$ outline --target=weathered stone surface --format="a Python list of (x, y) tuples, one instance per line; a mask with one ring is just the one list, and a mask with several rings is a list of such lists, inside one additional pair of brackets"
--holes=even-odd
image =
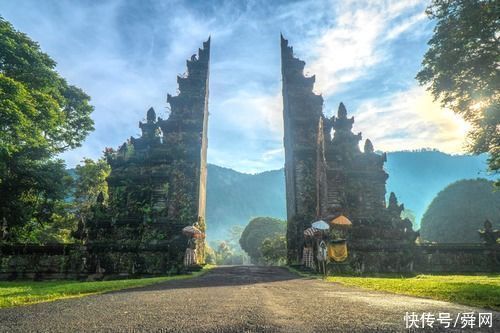
[[(81, 235), (88, 252), (88, 271), (122, 275), (163, 274), (181, 266), (187, 239), (182, 234), (182, 227), (197, 223), (201, 230), (205, 232), (206, 172), (210, 38), (198, 52), (198, 56), (194, 55), (187, 62), (187, 74), (177, 77), (179, 88), (177, 96), (167, 95), (167, 101), (170, 105), (170, 114), (168, 119), (159, 118), (152, 107), (147, 111), (146, 122), (138, 122), (142, 135), (138, 138), (132, 137), (116, 151), (108, 149), (106, 156), (112, 170), (108, 179), (109, 191), (109, 203), (107, 207), (98, 202), (94, 208), (93, 218), (86, 222)], [(200, 239), (197, 244), (200, 263), (204, 261), (204, 240)]]
[(322, 110), (323, 98), (313, 93), (314, 76), (306, 78), (303, 73), (305, 63), (293, 56), (293, 48), (288, 45), (288, 41), (281, 37), (281, 58), (282, 62), (285, 165), (288, 229), (287, 227), (288, 263), (293, 264), (300, 262), (303, 243), (303, 231), (316, 219), (330, 221), (341, 214), (347, 216), (352, 222), (352, 229), (347, 236), (349, 245), (391, 243), (404, 245), (406, 249), (411, 249), (417, 236), (409, 220), (403, 220), (400, 216), (404, 206), (398, 204), (395, 194), (391, 194), (388, 207), (386, 205), (386, 190), (385, 186), (388, 175), (384, 170), (385, 154), (377, 154), (370, 139), (365, 141), (363, 151), (358, 147), (362, 137), (361, 133), (353, 134), (354, 117), (349, 117), (345, 105), (340, 103), (337, 115), (330, 118), (325, 117)]
[(61, 245), (63, 244), (41, 246), (35, 245), (9, 245), (5, 244), (0, 246), (0, 280), (29, 279), (35, 280), (48, 279), (85, 279), (87, 276), (87, 270), (86, 251), (85, 247), (78, 245)]
[(330, 274), (343, 273), (357, 275), (377, 273), (408, 273), (412, 274), (423, 273), (457, 273), (500, 272), (500, 248), (496, 246), (490, 246), (479, 244), (424, 244), (416, 245), (383, 243), (378, 245), (366, 245), (357, 243), (350, 246), (348, 259), (341, 263), (329, 263), (327, 267)]
[(292, 47), (288, 46), (288, 41), (281, 37), (281, 52), (283, 85), (282, 89), (283, 101), (285, 160), (286, 193), (288, 224), (287, 232), (288, 252), (288, 262), (295, 262), (299, 260), (303, 240), (304, 220), (309, 222), (317, 216), (317, 208), (316, 201), (317, 193), (316, 181), (318, 128), (322, 113), (322, 107), (323, 101), (322, 97), (312, 93), (315, 77), (305, 77), (303, 73), (305, 62), (294, 57)]

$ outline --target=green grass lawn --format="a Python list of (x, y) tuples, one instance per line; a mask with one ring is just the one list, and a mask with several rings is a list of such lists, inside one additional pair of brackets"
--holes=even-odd
[(356, 277), (334, 276), (327, 277), (326, 280), (330, 282), (337, 282), (345, 285), (390, 292), (407, 295), (423, 297), (485, 308), (500, 310), (500, 275), (417, 275), (419, 276), (403, 278)]
[(136, 279), (116, 280), (89, 282), (82, 282), (70, 280), (50, 281), (35, 282), (33, 281), (18, 281), (0, 282), (0, 308), (31, 304), (52, 301), (60, 299), (79, 297), (128, 288), (139, 287), (145, 286), (161, 282), (189, 278), (198, 276), (204, 273), (213, 266), (206, 265), (201, 271), (186, 275), (181, 275), (162, 277)]

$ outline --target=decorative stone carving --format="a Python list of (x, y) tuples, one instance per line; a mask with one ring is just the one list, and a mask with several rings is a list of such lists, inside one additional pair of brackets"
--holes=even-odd
[[(185, 77), (178, 77), (179, 91), (177, 96), (166, 96), (171, 110), (168, 119), (157, 118), (154, 108), (148, 108), (145, 122), (138, 122), (142, 133), (141, 138), (131, 138), (116, 151), (108, 150), (106, 155), (112, 171), (108, 178), (109, 192), (109, 207), (102, 207), (102, 200), (96, 204), (96, 215), (87, 225), (87, 233), (89, 249), (95, 249), (116, 246), (133, 250), (140, 254), (147, 249), (160, 246), (168, 250), (155, 259), (157, 264), (146, 261), (137, 262), (130, 260), (131, 269), (135, 272), (149, 272), (159, 265), (165, 270), (173, 266), (181, 267), (186, 242), (181, 233), (182, 228), (197, 222), (201, 230), (205, 232), (206, 159), (207, 144), (210, 38), (193, 58), (187, 61), (187, 73)], [(105, 259), (106, 253), (103, 251), (96, 255), (101, 265), (109, 272), (113, 272), (113, 267), (104, 267), (111, 262)], [(204, 240), (198, 241), (197, 262), (204, 263)]]
[(386, 241), (413, 244), (417, 235), (411, 227), (411, 222), (400, 218), (404, 206), (398, 204), (395, 195), (391, 194), (388, 208), (385, 201), (386, 190), (385, 185), (388, 176), (383, 167), (386, 160), (386, 154), (376, 154), (371, 140), (365, 140), (363, 153), (358, 146), (362, 137), (361, 133), (353, 134), (354, 117), (348, 117), (347, 107), (341, 101), (337, 111), (337, 115), (330, 118), (324, 116), (322, 110), (323, 98), (313, 93), (314, 76), (306, 78), (303, 74), (305, 63), (293, 56), (293, 48), (288, 45), (288, 41), (281, 37), (281, 57), (282, 63), (285, 164), (288, 229), (288, 263), (298, 263), (300, 258), (299, 253), (303, 243), (303, 230), (310, 226), (309, 222), (318, 219), (325, 219), (336, 214), (340, 211), (352, 221), (353, 226), (349, 242), (378, 243)]
[(479, 231), (480, 236), (486, 244), (490, 245), (494, 245), (498, 243), (498, 241), (500, 238), (500, 230), (493, 230), (493, 226), (491, 222), (487, 219), (484, 223), (484, 229), (480, 230)]

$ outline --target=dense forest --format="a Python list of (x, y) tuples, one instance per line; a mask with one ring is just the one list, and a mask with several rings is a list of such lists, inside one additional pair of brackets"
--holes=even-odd
[(68, 83), (56, 70), (56, 62), (40, 49), (39, 45), (23, 33), (18, 31), (8, 22), (0, 16), (0, 224), (0, 239), (15, 242), (63, 242), (69, 239), (69, 231), (74, 224), (76, 214), (80, 213), (79, 207), (69, 207), (64, 199), (68, 195), (67, 190), (71, 185), (71, 179), (65, 171), (64, 161), (58, 158), (59, 154), (80, 146), (87, 136), (94, 128), (93, 120), (90, 116), (94, 108), (90, 103), (90, 97), (81, 89)]
[(482, 179), (474, 180), (462, 180), (454, 183), (448, 186), (436, 196), (425, 213), (421, 225), (421, 237), (423, 240), (436, 242), (480, 242), (481, 240), (477, 231), (482, 228), (486, 219), (491, 221), (494, 229), (500, 228), (500, 191), (493, 191), (493, 182)]

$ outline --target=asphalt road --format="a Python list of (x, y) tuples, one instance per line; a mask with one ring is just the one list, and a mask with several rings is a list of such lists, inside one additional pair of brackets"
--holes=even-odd
[[(125, 290), (104, 294), (0, 310), (0, 332), (300, 332), (406, 332), (404, 317), (406, 312), (421, 314), (428, 311), (436, 316), (440, 313), (451, 313), (451, 318), (457, 318), (457, 314), (467, 312), (492, 312), (449, 303), (348, 287), (315, 279), (302, 278), (282, 268), (251, 266), (217, 267), (201, 277), (185, 280), (172, 281), (142, 288)], [(500, 332), (500, 313), (493, 312), (493, 329), (447, 329), (434, 322), (434, 329), (415, 329), (414, 332), (434, 331), (439, 332)], [(456, 327), (460, 327), (461, 318)]]

